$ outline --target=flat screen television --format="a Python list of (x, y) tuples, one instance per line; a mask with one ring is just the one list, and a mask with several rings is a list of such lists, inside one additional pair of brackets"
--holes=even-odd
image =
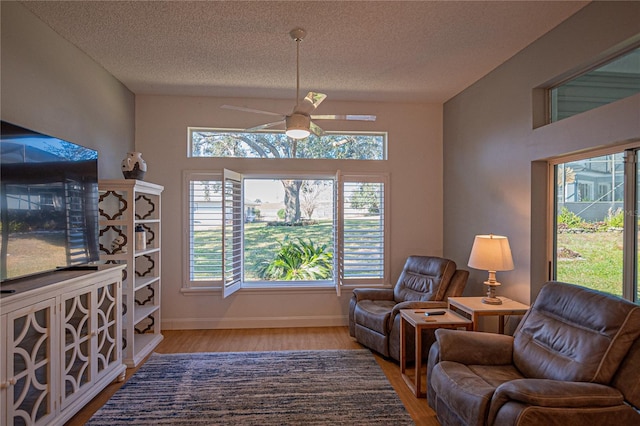
[(1, 220), (0, 247), (0, 281), (6, 281), (36, 274), (86, 265), (99, 259), (98, 234), (98, 151), (1, 121), (0, 154), (0, 216)]

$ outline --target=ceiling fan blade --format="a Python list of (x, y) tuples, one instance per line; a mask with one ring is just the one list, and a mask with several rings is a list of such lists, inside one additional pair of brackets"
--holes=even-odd
[(250, 128), (244, 130), (247, 132), (251, 132), (269, 128), (274, 127), (278, 125), (286, 123), (285, 122), (285, 120), (279, 120), (279, 121), (267, 123)]
[(317, 136), (321, 136), (324, 134), (324, 130), (311, 121), (310, 124), (310, 131)]
[(296, 112), (308, 114), (316, 109), (320, 104), (327, 96), (326, 94), (315, 92), (310, 91), (305, 97), (302, 101), (302, 103), (296, 106)]
[(311, 115), (311, 118), (315, 120), (339, 120), (360, 121), (376, 121), (376, 115)]
[(266, 111), (249, 108), (230, 105), (222, 105), (221, 108), (226, 109), (234, 110), (253, 113), (270, 115), (275, 116), (283, 117), (285, 115), (283, 114)]
[(316, 108), (322, 103), (324, 99), (326, 99), (327, 95), (322, 93), (309, 91), (304, 100), (305, 102), (309, 103), (313, 106), (314, 110)]

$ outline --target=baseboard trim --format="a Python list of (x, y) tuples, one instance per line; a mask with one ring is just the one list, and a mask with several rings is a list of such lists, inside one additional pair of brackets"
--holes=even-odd
[(236, 317), (232, 318), (162, 318), (161, 325), (163, 330), (211, 329), (232, 329), (255, 328), (277, 328), (300, 327), (315, 327), (344, 326), (348, 325), (348, 316), (326, 316), (308, 317), (244, 317), (240, 318)]

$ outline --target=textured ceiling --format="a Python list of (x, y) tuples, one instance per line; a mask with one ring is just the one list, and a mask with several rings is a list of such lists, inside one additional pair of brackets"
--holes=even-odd
[(295, 44), (287, 33), (296, 26), (306, 29), (308, 34), (300, 47), (301, 94), (311, 90), (327, 93), (332, 100), (444, 102), (482, 77), (587, 4), (583, 1), (310, 1), (285, 2), (263, 1), (49, 1), (39, 2), (25, 1), (24, 5), (59, 34), (82, 50), (136, 94), (156, 94), (289, 99), (295, 97)]

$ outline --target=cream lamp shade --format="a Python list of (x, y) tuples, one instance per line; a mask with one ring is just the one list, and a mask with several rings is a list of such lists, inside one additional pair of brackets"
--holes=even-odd
[(487, 297), (483, 298), (483, 303), (494, 304), (502, 304), (501, 300), (495, 296), (495, 287), (501, 285), (496, 280), (496, 271), (505, 271), (514, 269), (514, 265), (508, 238), (504, 236), (490, 234), (488, 235), (476, 235), (474, 241), (471, 251), (468, 266), (475, 269), (485, 270), (489, 272), (488, 280), (484, 282), (488, 287)]

